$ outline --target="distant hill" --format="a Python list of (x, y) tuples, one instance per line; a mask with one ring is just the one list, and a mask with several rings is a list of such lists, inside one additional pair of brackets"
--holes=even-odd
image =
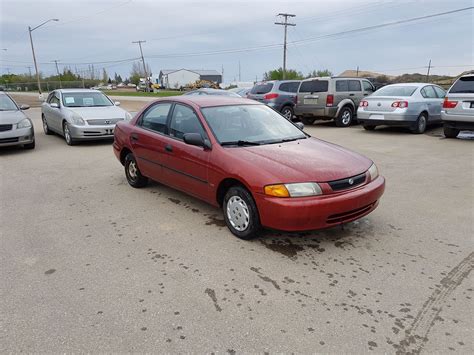
[(380, 73), (368, 71), (359, 71), (357, 76), (357, 71), (355, 70), (346, 70), (340, 74), (339, 75), (339, 76), (346, 77), (355, 77), (360, 76), (358, 77), (374, 78), (383, 76), (388, 78), (389, 80), (395, 78), (395, 76), (392, 76)]

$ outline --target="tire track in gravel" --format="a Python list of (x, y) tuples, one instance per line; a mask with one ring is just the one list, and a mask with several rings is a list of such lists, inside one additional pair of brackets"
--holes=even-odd
[(396, 354), (419, 354), (428, 340), (428, 336), (435, 323), (436, 318), (438, 317), (446, 300), (457, 287), (458, 287), (474, 268), (474, 252), (472, 252), (456, 266), (441, 280), (439, 285), (430, 296), (416, 316), (411, 325), (405, 332), (405, 336), (398, 344), (394, 345), (396, 349)]

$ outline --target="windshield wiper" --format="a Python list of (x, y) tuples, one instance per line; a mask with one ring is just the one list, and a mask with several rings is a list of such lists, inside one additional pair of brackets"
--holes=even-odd
[(294, 138), (286, 138), (273, 141), (269, 142), (269, 144), (275, 144), (289, 142), (298, 140), (302, 139), (306, 139), (308, 137), (296, 137)]
[(233, 145), (240, 146), (254, 146), (261, 145), (261, 143), (260, 142), (241, 140), (237, 140), (239, 141), (235, 141), (223, 142), (220, 144), (223, 146), (229, 146)]

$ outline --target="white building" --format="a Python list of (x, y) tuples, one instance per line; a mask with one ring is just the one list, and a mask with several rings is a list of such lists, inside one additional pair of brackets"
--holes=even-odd
[(159, 76), (159, 80), (162, 86), (168, 89), (178, 89), (182, 88), (199, 80), (204, 80), (211, 81), (215, 82), (219, 84), (222, 82), (222, 75), (215, 70), (199, 70), (177, 69), (171, 69), (167, 70), (161, 70)]

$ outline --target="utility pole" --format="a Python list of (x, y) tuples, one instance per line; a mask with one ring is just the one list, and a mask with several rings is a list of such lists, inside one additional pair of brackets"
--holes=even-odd
[(359, 66), (357, 66), (356, 76), (359, 77)]
[(131, 43), (137, 44), (139, 45), (141, 57), (142, 60), (145, 77), (146, 92), (150, 91), (149, 90), (148, 83), (148, 77), (146, 67), (141, 44), (147, 42), (144, 40), (137, 40), (139, 41), (134, 41)]
[(59, 81), (59, 85), (61, 89), (62, 87), (62, 86), (60, 74), (58, 64), (58, 60), (53, 60), (54, 64), (55, 63), (58, 76)]
[(221, 82), (224, 83), (224, 67), (222, 63), (221, 68)]
[(426, 81), (429, 82), (429, 77), (431, 66), (431, 60), (430, 58), (428, 67), (427, 72)]
[(241, 81), (241, 66), (240, 61), (239, 59), (238, 65), (238, 69), (239, 69), (238, 73), (239, 75), (238, 74), (239, 80), (240, 83)]
[(290, 17), (294, 17), (297, 15), (285, 13), (280, 13), (276, 16), (280, 16), (284, 17), (284, 22), (275, 22), (276, 25), (283, 25), (284, 27), (284, 38), (283, 59), (283, 81), (286, 77), (286, 62), (287, 42), (287, 27), (290, 26), (296, 26), (296, 24), (292, 23), (288, 23), (288, 18)]
[(29, 77), (33, 76), (32, 75), (31, 70), (31, 66), (27, 66), (27, 67), (29, 71)]

